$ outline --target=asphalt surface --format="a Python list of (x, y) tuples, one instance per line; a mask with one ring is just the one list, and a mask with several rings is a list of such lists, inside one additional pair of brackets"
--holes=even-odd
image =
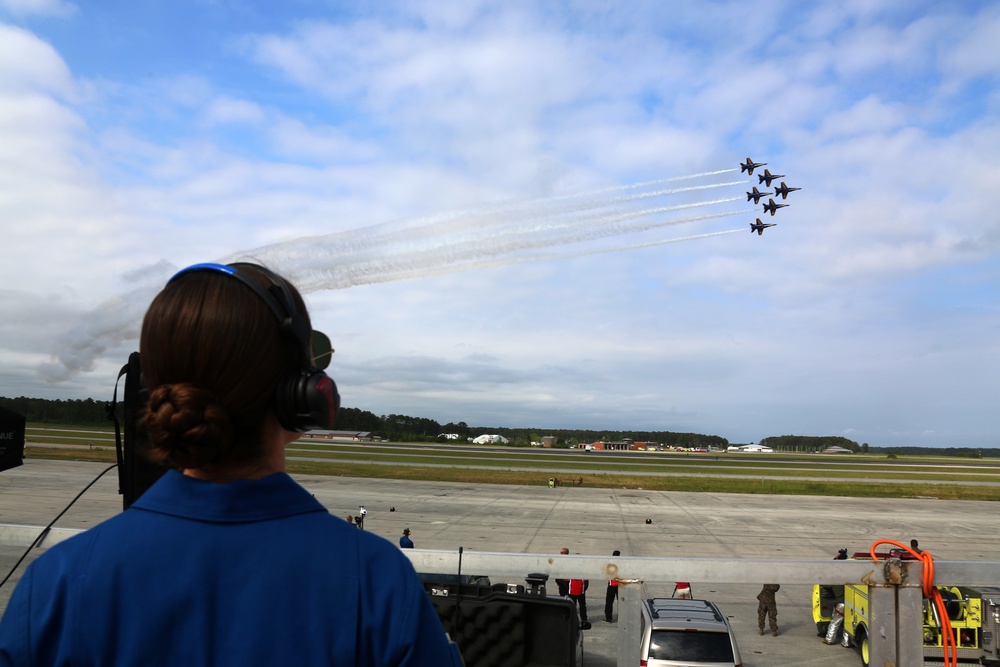
[[(551, 554), (566, 546), (574, 554), (609, 554), (616, 548), (625, 556), (641, 556), (829, 559), (843, 546), (852, 551), (866, 549), (875, 539), (920, 540), (920, 546), (945, 560), (1000, 561), (1000, 514), (992, 502), (909, 499), (868, 501), (864, 499), (596, 489), (573, 487), (478, 485), (296, 475), (297, 479), (337, 516), (356, 514), (360, 504), (368, 510), (365, 528), (396, 543), (403, 528), (410, 527), (417, 548)], [(755, 596), (764, 581), (780, 580), (780, 572), (762, 572), (760, 582), (741, 584), (692, 583), (695, 596), (714, 600), (733, 623), (746, 667), (859, 665), (854, 651), (821, 644), (812, 623), (809, 586), (786, 585), (778, 593), (780, 636), (757, 634)], [(0, 473), (0, 523), (40, 526), (49, 523), (107, 464), (30, 460), (24, 466)], [(122, 510), (116, 470), (99, 480), (55, 525), (68, 528), (86, 528)], [(588, 596), (593, 628), (585, 633), (585, 667), (610, 667), (617, 664), (617, 623), (602, 622), (605, 582), (592, 581)], [(6, 574), (24, 549), (2, 545), (0, 549), (0, 574)], [(645, 583), (647, 597), (671, 596), (673, 582)], [(0, 604), (4, 607), (23, 565), (0, 591)]]

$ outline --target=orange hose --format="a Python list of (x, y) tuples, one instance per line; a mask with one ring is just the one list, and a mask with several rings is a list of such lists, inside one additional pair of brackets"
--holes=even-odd
[(899, 548), (907, 552), (923, 563), (922, 593), (924, 597), (931, 600), (938, 612), (938, 616), (941, 620), (942, 641), (945, 667), (957, 667), (957, 651), (949, 617), (940, 591), (934, 584), (934, 567), (933, 558), (930, 553), (926, 551), (916, 552), (907, 545), (891, 540), (883, 539), (875, 542), (871, 545), (870, 554), (873, 561), (877, 561), (876, 549), (881, 545), (888, 544)]

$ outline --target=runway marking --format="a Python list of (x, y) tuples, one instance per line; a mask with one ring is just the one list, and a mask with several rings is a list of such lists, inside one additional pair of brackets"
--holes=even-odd
[(637, 555), (635, 548), (632, 542), (631, 534), (628, 528), (628, 523), (625, 519), (625, 514), (620, 501), (617, 495), (613, 495), (612, 498), (618, 508), (619, 514), (628, 546), (628, 555)]

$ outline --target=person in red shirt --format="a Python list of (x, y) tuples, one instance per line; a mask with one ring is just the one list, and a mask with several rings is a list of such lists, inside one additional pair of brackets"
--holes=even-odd
[[(581, 629), (590, 629), (592, 626), (587, 619), (586, 591), (589, 586), (589, 580), (571, 579), (557, 579), (556, 581), (560, 595), (567, 596), (575, 602), (579, 609), (581, 624)], [(566, 555), (570, 554), (568, 548), (562, 548), (559, 554)]]

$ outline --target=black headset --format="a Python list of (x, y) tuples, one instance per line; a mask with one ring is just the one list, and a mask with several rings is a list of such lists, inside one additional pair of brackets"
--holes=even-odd
[[(168, 285), (182, 275), (197, 271), (211, 271), (233, 277), (248, 287), (262, 299), (278, 320), (281, 335), (294, 343), (300, 354), (299, 366), (282, 376), (276, 389), (273, 402), (278, 422), (287, 430), (298, 432), (331, 428), (340, 406), (340, 398), (335, 382), (316, 363), (311, 352), (311, 340), (314, 332), (307, 326), (306, 320), (297, 308), (289, 286), (280, 276), (261, 266), (254, 264), (235, 264), (199, 263), (181, 270), (168, 281)], [(257, 282), (240, 271), (239, 266), (250, 266), (264, 274), (272, 283), (266, 290)], [(325, 358), (329, 363), (329, 354)]]

